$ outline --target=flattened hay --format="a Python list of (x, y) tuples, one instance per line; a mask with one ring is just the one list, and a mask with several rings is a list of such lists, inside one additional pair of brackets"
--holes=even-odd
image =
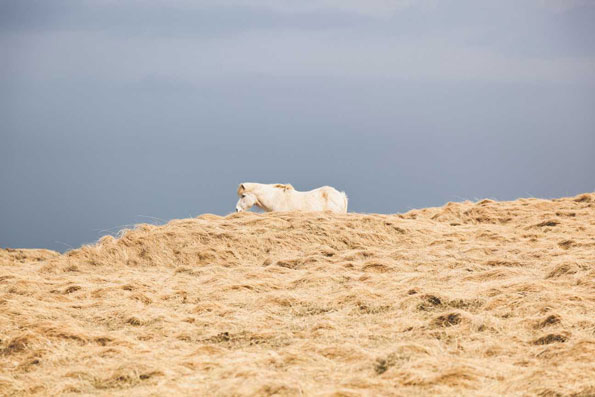
[(309, 213), (243, 213), (226, 216), (205, 215), (192, 219), (174, 220), (162, 226), (140, 225), (117, 238), (106, 236), (97, 243), (61, 254), (45, 250), (0, 249), (0, 396), (66, 395), (343, 396), (402, 396), (425, 395), (462, 396), (595, 396), (595, 193), (553, 200), (521, 199), (510, 202), (484, 201), (455, 203), (393, 215)]

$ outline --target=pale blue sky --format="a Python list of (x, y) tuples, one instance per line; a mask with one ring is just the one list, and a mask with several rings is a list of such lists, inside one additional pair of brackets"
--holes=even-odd
[(44, 247), (62, 250), (92, 241), (129, 224), (209, 213), (224, 214), (234, 211), (236, 184), (245, 181), (293, 183), (300, 191), (328, 184), (348, 192), (351, 211), (391, 213), (467, 199), (565, 196), (595, 190), (595, 5), (594, 1), (542, 0), (510, 1), (445, 1), (323, 0), (313, 1), (231, 0), (217, 1), (153, 0), (120, 2), (109, 0), (0, 1), (0, 247)]

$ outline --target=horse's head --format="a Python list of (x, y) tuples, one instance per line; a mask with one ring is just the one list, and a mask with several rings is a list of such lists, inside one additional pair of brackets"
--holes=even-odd
[(243, 184), (238, 188), (238, 196), (240, 197), (236, 205), (236, 212), (241, 212), (247, 210), (256, 204), (258, 201), (257, 197), (254, 193), (246, 191), (246, 190)]

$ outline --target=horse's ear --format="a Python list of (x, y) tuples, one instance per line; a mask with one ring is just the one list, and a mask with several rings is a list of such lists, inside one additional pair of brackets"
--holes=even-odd
[(237, 194), (240, 195), (245, 191), (245, 187), (244, 184), (240, 184), (237, 191)]

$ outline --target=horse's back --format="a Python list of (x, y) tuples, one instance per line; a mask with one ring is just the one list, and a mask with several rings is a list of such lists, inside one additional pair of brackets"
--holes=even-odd
[(317, 192), (320, 196), (322, 203), (323, 210), (328, 210), (339, 213), (347, 213), (347, 197), (345, 192), (341, 192), (334, 188), (330, 186), (323, 186), (312, 191), (313, 192)]

